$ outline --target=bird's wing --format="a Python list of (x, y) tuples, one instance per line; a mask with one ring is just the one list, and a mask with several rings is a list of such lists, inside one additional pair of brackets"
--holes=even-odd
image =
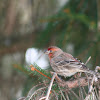
[(87, 67), (86, 66), (76, 59), (70, 54), (66, 53), (63, 53), (60, 55), (55, 59), (54, 60), (56, 66), (61, 67), (65, 67), (69, 69), (73, 69), (71, 68), (78, 69), (83, 69), (83, 67)]

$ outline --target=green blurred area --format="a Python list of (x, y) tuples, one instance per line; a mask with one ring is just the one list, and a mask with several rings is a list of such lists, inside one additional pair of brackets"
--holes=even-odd
[[(17, 52), (22, 53), (22, 57), (19, 57), (20, 59), (16, 61), (11, 60), (13, 63), (20, 64), (25, 67), (25, 53), (28, 48), (35, 47), (41, 50), (41, 49), (45, 49), (49, 46), (54, 45), (59, 47), (65, 51), (65, 52), (72, 53), (74, 57), (81, 59), (81, 61), (85, 63), (87, 59), (91, 56), (92, 57), (88, 64), (86, 65), (91, 69), (95, 69), (96, 66), (100, 64), (99, 60), (100, 56), (100, 32), (98, 28), (98, 20), (100, 19), (98, 15), (99, 15), (100, 11), (97, 10), (99, 4), (98, 4), (96, 0), (68, 0), (68, 2), (65, 2), (63, 6), (59, 7), (59, 2), (56, 0), (41, 0), (43, 1), (37, 0), (19, 0), (21, 1), (15, 0), (0, 0), (0, 53), (1, 60), (0, 65), (1, 65), (0, 78), (2, 79), (1, 86), (2, 88), (3, 83), (7, 83), (8, 80), (11, 87), (12, 79), (16, 85), (17, 81), (16, 80), (20, 81), (19, 83), (21, 87), (21, 90), (23, 90), (23, 94), (20, 94), (22, 95), (26, 95), (31, 87), (35, 85), (39, 82), (37, 79), (38, 76), (34, 76), (35, 78), (29, 76), (30, 72), (25, 75), (21, 72), (15, 70), (11, 71), (10, 70), (11, 75), (7, 78), (3, 78), (3, 74), (6, 75), (5, 72), (11, 69), (14, 69), (10, 63), (11, 67), (12, 68), (6, 67), (8, 64), (4, 60), (5, 65), (4, 67), (2, 63), (3, 63), (2, 58), (6, 55), (10, 55), (14, 56), (13, 54)], [(8, 90), (4, 89), (5, 87), (1, 90), (3, 90), (2, 94), (4, 95), (6, 90), (6, 93), (8, 100), (11, 100), (11, 98), (16, 98), (20, 96), (21, 95), (17, 94), (18, 90), (16, 89), (16, 95), (10, 96), (13, 92), (14, 90), (12, 89), (10, 95)], [(17, 80), (21, 77), (22, 76), (21, 80)], [(13, 85), (13, 86), (14, 87), (12, 88), (18, 87)], [(6, 98), (2, 100), (7, 100)], [(41, 78), (41, 82), (43, 81)], [(59, 9), (56, 8), (58, 7)], [(22, 80), (22, 85), (21, 83)]]
[(99, 56), (100, 46), (99, 48), (100, 42), (100, 36), (98, 32), (97, 31), (97, 8), (96, 1), (92, 0), (91, 1), (91, 2), (88, 0), (69, 0), (69, 2), (62, 7), (57, 13), (52, 16), (49, 16), (45, 18), (41, 18), (42, 20), (42, 22), (47, 23), (47, 24), (43, 31), (38, 34), (35, 44), (36, 47), (41, 48), (46, 47), (50, 45), (55, 45), (65, 50), (68, 44), (73, 44), (74, 48), (74, 56), (78, 57), (79, 58), (85, 62), (90, 55), (92, 57), (91, 61), (93, 68), (97, 65), (99, 65), (99, 61), (100, 55)]

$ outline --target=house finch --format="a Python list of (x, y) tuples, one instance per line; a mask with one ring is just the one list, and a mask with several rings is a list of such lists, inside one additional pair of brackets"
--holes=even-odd
[(97, 75), (97, 73), (93, 71), (88, 69), (85, 65), (85, 64), (80, 62), (80, 61), (75, 58), (70, 54), (64, 52), (59, 48), (55, 46), (50, 46), (52, 47), (49, 47), (47, 51), (46, 50), (45, 54), (48, 54), (49, 59), (50, 63), (51, 66), (54, 71), (58, 74), (65, 77), (69, 77), (73, 75), (78, 72), (86, 72), (90, 74)]

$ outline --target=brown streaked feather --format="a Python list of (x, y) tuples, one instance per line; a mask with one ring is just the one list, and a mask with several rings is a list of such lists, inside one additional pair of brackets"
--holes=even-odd
[[(68, 54), (66, 57), (66, 53), (63, 53), (58, 56), (56, 57), (58, 58), (52, 58), (51, 65), (52, 66), (58, 67), (58, 68), (62, 69), (63, 68), (69, 70), (69, 72), (72, 71), (74, 72), (75, 69), (75, 73), (77, 69), (77, 71), (83, 69), (83, 66), (86, 66), (80, 63), (82, 62), (76, 61), (76, 59), (74, 59), (72, 55)], [(67, 74), (67, 73), (66, 72), (66, 74)]]

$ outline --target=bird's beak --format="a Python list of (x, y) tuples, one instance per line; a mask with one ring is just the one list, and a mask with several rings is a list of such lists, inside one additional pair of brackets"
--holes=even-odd
[(49, 54), (51, 52), (47, 50), (46, 52), (45, 50), (45, 54)]

